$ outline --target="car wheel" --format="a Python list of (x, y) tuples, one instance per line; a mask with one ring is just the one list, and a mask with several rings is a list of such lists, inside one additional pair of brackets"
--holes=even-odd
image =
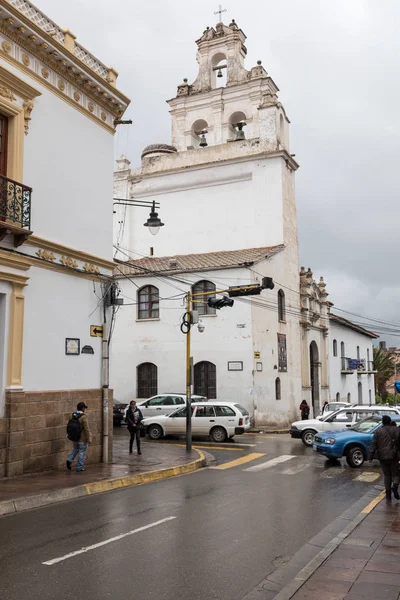
[(219, 426), (215, 427), (211, 430), (210, 435), (213, 441), (217, 443), (221, 443), (226, 441), (227, 437), (227, 433), (225, 429), (222, 427)]
[(364, 453), (361, 447), (356, 446), (349, 449), (346, 455), (346, 459), (349, 466), (353, 468), (357, 468), (361, 467), (364, 462), (365, 458), (364, 457)]
[(150, 438), (154, 440), (156, 440), (160, 439), (163, 435), (163, 431), (162, 427), (156, 424), (155, 424), (148, 426), (148, 433)]
[(302, 435), (302, 441), (304, 445), (308, 447), (312, 446), (314, 438), (316, 432), (313, 430), (305, 430)]

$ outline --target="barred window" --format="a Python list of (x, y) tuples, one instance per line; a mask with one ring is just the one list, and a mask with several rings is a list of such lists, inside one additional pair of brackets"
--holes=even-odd
[(137, 366), (137, 398), (148, 398), (153, 396), (157, 394), (157, 372), (158, 370), (156, 365), (152, 363), (143, 363)]

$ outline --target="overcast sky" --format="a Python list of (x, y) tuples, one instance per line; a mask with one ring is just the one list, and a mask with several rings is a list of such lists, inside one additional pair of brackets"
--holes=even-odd
[[(400, 37), (398, 31), (400, 3), (396, 0), (288, 0), (279, 3), (275, 0), (228, 0), (223, 20), (228, 24), (233, 17), (247, 36), (247, 68), (254, 66), (258, 58), (281, 90), (279, 96), (291, 121), (291, 149), (300, 165), (296, 175), (296, 189), (301, 263), (312, 268), (315, 276), (324, 275), (332, 301), (338, 306), (353, 312), (399, 323), (400, 285), (397, 281), (399, 254), (400, 217), (399, 196), (400, 85), (399, 78)], [(116, 154), (126, 153), (134, 166), (138, 166), (141, 150), (149, 143), (170, 141), (170, 120), (166, 100), (176, 95), (176, 86), (186, 76), (190, 83), (197, 75), (196, 42), (207, 25), (215, 25), (218, 4), (210, 0), (149, 0), (141, 2), (134, 0), (35, 0), (38, 7), (59, 25), (71, 29), (81, 43), (107, 65), (113, 65), (119, 73), (118, 87), (133, 100), (125, 118), (133, 118), (133, 127), (120, 127), (116, 139)]]

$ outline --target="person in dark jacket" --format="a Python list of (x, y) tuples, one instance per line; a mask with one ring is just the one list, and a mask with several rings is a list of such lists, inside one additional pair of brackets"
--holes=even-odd
[(140, 437), (141, 421), (143, 420), (143, 416), (141, 410), (136, 406), (136, 402), (132, 400), (126, 414), (126, 418), (128, 427), (128, 430), (130, 434), (129, 449), (129, 453), (132, 454), (133, 444), (136, 436), (137, 455), (141, 455), (142, 454), (141, 450)]
[(306, 400), (304, 398), (301, 403), (299, 408), (300, 408), (301, 415), (301, 419), (303, 420), (307, 420), (309, 418), (310, 408)]
[(400, 431), (398, 427), (392, 427), (391, 417), (387, 415), (382, 415), (382, 426), (375, 431), (369, 452), (369, 460), (371, 463), (376, 451), (384, 477), (386, 496), (386, 501), (391, 502), (392, 491), (395, 498), (399, 501), (400, 497), (398, 489), (399, 485), (399, 460), (400, 438)]

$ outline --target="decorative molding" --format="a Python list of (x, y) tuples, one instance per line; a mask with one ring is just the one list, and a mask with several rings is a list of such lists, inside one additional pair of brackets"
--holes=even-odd
[(76, 260), (93, 264), (106, 269), (113, 270), (116, 264), (112, 260), (108, 260), (98, 256), (51, 241), (32, 234), (25, 243), (25, 244), (48, 250), (54, 253), (62, 255), (67, 255), (72, 257)]
[(9, 42), (5, 40), (4, 40), (1, 45), (3, 50), (8, 54), (11, 52), (12, 48), (12, 44)]
[(18, 274), (12, 273), (10, 272), (0, 271), (0, 280), (12, 283), (12, 284), (16, 284), (20, 286), (26, 286), (28, 283), (29, 277)]
[(85, 263), (83, 267), (83, 270), (86, 272), (90, 273), (99, 274), (99, 268), (93, 264), (91, 263)]
[[(115, 134), (115, 126), (102, 121), (97, 114), (98, 111), (95, 111), (95, 105), (92, 101), (88, 103), (88, 108), (87, 110), (83, 103), (78, 103), (71, 97), (64, 92), (59, 91), (58, 87), (51, 83), (52, 78), (49, 70), (45, 68), (41, 68), (42, 75), (25, 66), (20, 62), (11, 56), (0, 51), (0, 56), (12, 65), (18, 68), (27, 75), (35, 79), (57, 96), (80, 112), (92, 121), (113, 135)], [(110, 116), (110, 122), (113, 122), (113, 118)], [(73, 82), (73, 85), (77, 86), (77, 82)], [(87, 90), (83, 90), (84, 94)], [(39, 91), (38, 95), (42, 93)]]
[(53, 252), (41, 249), (40, 249), (35, 253), (38, 257), (38, 258), (53, 262), (54, 261), (56, 260), (56, 256), (53, 253)]
[(21, 58), (22, 62), (25, 66), (29, 66), (30, 64), (30, 58), (27, 54), (23, 53)]
[(30, 269), (31, 263), (29, 259), (16, 253), (12, 251), (7, 251), (0, 249), (0, 266), (2, 267), (4, 266), (12, 268), (26, 271)]
[(66, 87), (65, 83), (64, 81), (60, 79), (58, 82), (58, 87), (60, 91), (64, 91)]
[(29, 122), (31, 119), (31, 114), (34, 107), (34, 104), (32, 100), (28, 99), (26, 100), (25, 100), (23, 104), (24, 114), (24, 127), (25, 135), (27, 135), (29, 130)]
[[(2, 84), (7, 86), (12, 89), (15, 94), (19, 95), (23, 98), (27, 98), (32, 100), (37, 97), (41, 95), (41, 92), (21, 79), (13, 73), (8, 70), (4, 66), (0, 65), (0, 80)], [(5, 57), (7, 60), (11, 57)]]
[(0, 85), (0, 96), (1, 96), (8, 99), (12, 101), (16, 101), (17, 99), (14, 95), (11, 90), (2, 85)]
[(75, 260), (70, 257), (67, 257), (63, 255), (59, 261), (62, 265), (67, 266), (73, 268), (78, 268), (78, 264)]
[(73, 95), (75, 101), (78, 102), (79, 102), (81, 98), (80, 94), (76, 91), (75, 91)]
[[(75, 52), (71, 52), (64, 44), (48, 36), (46, 32), (39, 29), (39, 35), (27, 35), (31, 32), (20, 27), (16, 28), (7, 19), (0, 21), (0, 31), (9, 38), (24, 49), (31, 53), (44, 64), (65, 79), (69, 80), (74, 85), (78, 84), (81, 90), (97, 102), (115, 118), (119, 118), (131, 101), (109, 82), (115, 82), (116, 70), (109, 68), (105, 68), (108, 72), (107, 77), (102, 77), (96, 70), (96, 64), (102, 64), (81, 46), (75, 44)], [(16, 62), (25, 66), (31, 74), (36, 73), (35, 66), (27, 54), (23, 54), (29, 59), (29, 63), (23, 58), (22, 63), (14, 57)], [(28, 26), (35, 30), (36, 23), (28, 20)], [(24, 15), (17, 11), (18, 18), (23, 19)], [(80, 70), (88, 71), (87, 75)], [(43, 37), (47, 41), (41, 41)], [(83, 55), (78, 57), (79, 52)], [(47, 52), (53, 48), (52, 52)], [(94, 81), (89, 78), (93, 77)]]

